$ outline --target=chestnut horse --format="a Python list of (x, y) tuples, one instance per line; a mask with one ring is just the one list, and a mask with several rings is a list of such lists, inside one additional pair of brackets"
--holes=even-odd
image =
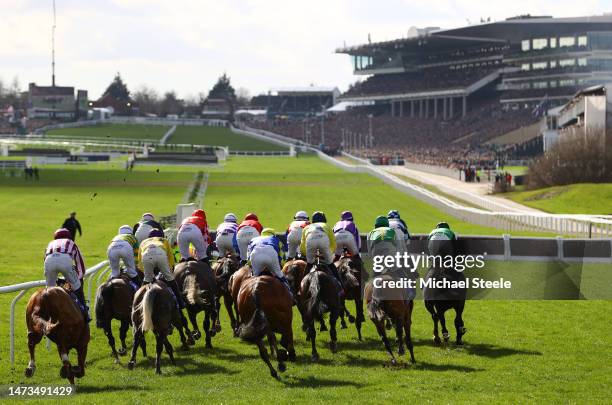
[[(295, 361), (296, 357), (293, 341), (292, 322), (292, 309), (293, 301), (286, 287), (274, 277), (267, 275), (262, 275), (257, 277), (251, 277), (243, 281), (238, 296), (238, 310), (240, 317), (248, 322), (240, 327), (239, 332), (240, 338), (248, 342), (256, 344), (259, 349), (260, 356), (269, 368), (271, 375), (277, 379), (281, 379), (272, 365), (266, 348), (262, 339), (267, 336), (276, 354), (279, 372), (284, 372), (286, 368), (285, 361)], [(278, 350), (275, 332), (281, 335), (280, 344), (284, 349)]]
[(212, 267), (216, 279), (217, 285), (216, 310), (218, 315), (216, 329), (220, 332), (220, 316), (221, 298), (223, 298), (225, 307), (227, 311), (232, 329), (236, 330), (238, 326), (237, 317), (237, 310), (231, 295), (229, 288), (229, 279), (239, 268), (239, 260), (234, 256), (228, 253), (226, 256), (219, 259), (217, 261)]
[[(236, 325), (241, 325), (241, 320), (240, 314), (237, 309), (238, 301), (238, 296), (242, 283), (247, 279), (251, 277), (251, 269), (249, 265), (244, 265), (233, 274), (230, 277), (228, 281), (228, 289), (230, 294), (232, 298), (232, 301), (236, 309)], [(234, 336), (238, 337), (238, 326), (234, 330)]]
[[(400, 292), (398, 297), (398, 291), (385, 292), (383, 288), (378, 288), (374, 289), (373, 282), (369, 282), (365, 287), (364, 294), (364, 298), (367, 304), (368, 314), (370, 318), (375, 325), (385, 347), (391, 358), (391, 363), (395, 365), (397, 363), (387, 337), (384, 323), (386, 319), (390, 319), (395, 328), (396, 332), (398, 348), (398, 354), (401, 355), (405, 354), (403, 335), (405, 332), (405, 343), (409, 350), (412, 364), (415, 362), (411, 337), (411, 317), (414, 305), (413, 300), (403, 300), (402, 295), (406, 292)], [(383, 276), (375, 276), (375, 279), (379, 277), (386, 279), (393, 280), (393, 277)], [(379, 293), (382, 297), (378, 297)]]
[(345, 305), (341, 314), (341, 327), (345, 329), (346, 325), (344, 318), (345, 313), (351, 323), (355, 322), (359, 340), (362, 341), (361, 326), (365, 320), (363, 308), (363, 301), (362, 290), (363, 284), (368, 280), (368, 274), (364, 270), (361, 258), (352, 256), (345, 252), (335, 264), (338, 270), (345, 292), (344, 300), (354, 300), (356, 309), (356, 317), (352, 316)]
[[(85, 363), (90, 335), (89, 325), (85, 320), (81, 311), (66, 291), (60, 287), (49, 287), (35, 292), (28, 301), (26, 312), (26, 323), (28, 331), (28, 346), (30, 354), (30, 360), (25, 372), (26, 377), (33, 377), (36, 368), (35, 359), (35, 347), (41, 340), (44, 335), (57, 345), (59, 355), (63, 363), (60, 372), (60, 376), (69, 380), (70, 384), (74, 384), (74, 377), (80, 378), (85, 375)], [(77, 349), (78, 366), (74, 367), (70, 363), (68, 355), (71, 349)]]
[[(133, 289), (129, 284), (129, 279), (126, 275), (108, 280), (97, 288), (95, 309), (96, 317), (96, 326), (103, 329), (115, 359), (115, 363), (119, 363), (119, 355), (123, 356), (127, 353), (126, 338), (130, 323), (134, 293)], [(116, 351), (115, 340), (112, 331), (111, 324), (113, 319), (120, 320), (120, 333), (121, 348)], [(143, 338), (141, 345), (143, 356), (146, 357), (146, 342)]]
[(204, 315), (203, 328), (206, 336), (205, 343), (207, 348), (212, 348), (211, 338), (215, 335), (214, 324), (218, 318), (218, 314), (215, 305), (215, 301), (217, 293), (217, 288), (214, 275), (209, 265), (205, 263), (194, 261), (177, 263), (174, 272), (175, 278), (182, 291), (188, 315), (193, 327), (193, 331), (192, 335), (194, 339), (198, 339), (202, 336), (197, 323), (197, 314), (204, 310)]
[(168, 336), (174, 327), (178, 330), (184, 349), (188, 349), (187, 340), (182, 329), (183, 325), (183, 321), (175, 299), (163, 281), (158, 280), (153, 283), (147, 284), (141, 287), (136, 293), (134, 297), (132, 316), (132, 323), (134, 335), (131, 358), (127, 366), (130, 370), (134, 368), (136, 361), (136, 353), (141, 341), (145, 339), (144, 334), (147, 331), (152, 330), (156, 338), (156, 373), (161, 375), (161, 354), (164, 348), (169, 356), (172, 364), (175, 364), (172, 345), (168, 340)]

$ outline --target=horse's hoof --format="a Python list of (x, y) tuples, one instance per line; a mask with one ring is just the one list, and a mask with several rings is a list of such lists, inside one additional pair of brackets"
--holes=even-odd
[(60, 377), (63, 378), (68, 378), (69, 370), (69, 368), (65, 366), (62, 366), (60, 370)]
[(274, 370), (271, 371), (271, 376), (276, 379), (279, 380), (280, 380), (280, 375), (279, 377), (278, 373)]
[(187, 339), (186, 340), (187, 345), (192, 346), (196, 345), (195, 344), (195, 340), (192, 337), (188, 335)]
[(216, 333), (220, 333), (222, 329), (221, 324), (215, 324), (213, 328), (213, 331)]
[(123, 348), (121, 348), (116, 352), (121, 356), (125, 356), (127, 353), (127, 349), (122, 347)]
[(319, 357), (318, 353), (313, 353), (311, 357), (311, 361), (314, 362), (318, 362), (320, 357)]
[(307, 328), (307, 325), (306, 324), (302, 324), (301, 328), (303, 332), (306, 332)]
[(213, 347), (210, 341), (209, 341), (207, 342), (206, 343), (205, 348), (210, 349), (214, 348)]
[(183, 351), (189, 351), (190, 349), (189, 345), (185, 343), (184, 342), (181, 346), (180, 350)]
[(75, 377), (80, 378), (82, 378), (84, 375), (84, 370), (80, 369), (82, 368), (78, 366), (74, 366), (71, 368), (71, 372)]
[(439, 337), (435, 336), (434, 335), (433, 340), (435, 345), (437, 346), (441, 344), (441, 339)]
[(329, 330), (328, 329), (326, 325), (325, 324), (321, 324), (319, 330), (320, 332), (324, 332)]
[(211, 329), (209, 333), (210, 338), (211, 337), (214, 337), (217, 333), (218, 332), (213, 329)]
[(395, 366), (396, 364), (397, 366), (397, 361), (394, 357), (392, 360), (391, 358), (391, 364)]
[(193, 339), (198, 340), (201, 338), (201, 332), (198, 330), (194, 330), (193, 332), (192, 330), (192, 335)]
[(341, 329), (347, 329), (347, 326), (345, 322), (341, 322)]
[(288, 361), (293, 362), (297, 361), (296, 360), (296, 354), (294, 350), (288, 353)]
[(456, 341), (456, 345), (458, 346), (462, 346), (463, 344), (463, 342), (461, 341)]
[(129, 370), (133, 370), (135, 366), (135, 361), (130, 361), (127, 366)]
[(350, 315), (349, 314), (348, 319), (350, 323), (355, 323), (356, 318), (354, 316)]
[(286, 370), (286, 365), (283, 363), (279, 363), (278, 366), (278, 370), (281, 372), (285, 372)]
[(448, 342), (450, 337), (450, 334), (448, 333), (443, 333), (443, 336), (444, 342)]
[(28, 378), (32, 377), (34, 375), (35, 369), (34, 367), (27, 367), (25, 370), (25, 376)]
[(233, 330), (233, 336), (235, 337), (239, 337), (239, 333), (237, 328)]
[(337, 343), (335, 341), (331, 341), (333, 342), (330, 342), (330, 349), (332, 353), (337, 353)]
[(398, 353), (401, 357), (402, 356), (405, 354), (405, 350), (402, 346), (401, 348), (399, 348)]
[(119, 357), (114, 357), (114, 364), (119, 364), (121, 363)]
[(156, 372), (154, 372), (158, 375), (161, 375), (162, 374), (161, 369), (156, 369)]

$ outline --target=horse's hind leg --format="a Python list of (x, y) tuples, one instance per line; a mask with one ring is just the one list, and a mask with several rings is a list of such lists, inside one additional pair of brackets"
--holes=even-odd
[(129, 327), (129, 321), (127, 320), (121, 320), (120, 330), (119, 331), (121, 344), (121, 348), (117, 351), (120, 356), (123, 356), (127, 354), (127, 349), (126, 340), (127, 334)]
[(436, 313), (436, 311), (435, 304), (430, 301), (426, 301), (425, 304), (426, 309), (430, 312), (434, 324), (433, 335), (434, 345), (440, 345), (441, 341), (439, 336), (438, 323), (438, 317)]
[(342, 307), (332, 310), (330, 313), (330, 349), (332, 353), (337, 353), (337, 338), (336, 323), (339, 316), (339, 312), (342, 311)]
[(265, 363), (266, 363), (269, 368), (272, 377), (276, 379), (280, 379), (279, 375), (278, 374), (271, 363), (270, 360), (267, 350), (263, 342), (263, 340), (258, 340), (257, 345), (259, 349), (260, 356)]
[(57, 345), (60, 358), (63, 364), (60, 370), (60, 377), (65, 378), (69, 380), (70, 384), (74, 385), (74, 376), (72, 372), (72, 367), (68, 355), (69, 350), (65, 346), (63, 343), (58, 343)]
[(205, 347), (210, 349), (213, 348), (211, 341), (213, 334), (213, 330), (215, 322), (212, 318), (212, 329), (211, 326), (211, 312), (216, 311), (213, 307), (209, 309), (205, 309), (204, 316), (203, 324), (203, 328), (205, 333)]
[[(233, 307), (233, 302), (230, 294), (224, 294), (223, 298), (225, 307), (227, 312), (230, 319), (230, 323), (233, 330), (237, 328), (238, 326), (236, 318), (234, 314)], [(219, 321), (220, 317), (220, 313), (219, 311), (217, 318)]]
[(82, 344), (77, 348), (78, 366), (77, 368), (73, 368), (73, 372), (76, 377), (80, 378), (84, 377), (85, 373), (85, 363), (88, 349), (87, 344)]
[[(188, 345), (195, 345), (195, 342), (191, 332), (189, 329), (189, 327), (187, 319), (184, 315), (183, 311), (179, 309), (180, 319), (180, 324), (184, 328), (185, 333), (186, 337), (186, 341)], [(178, 330), (182, 327), (177, 325)]]
[(385, 324), (384, 326), (384, 321), (372, 320), (375, 324), (378, 333), (381, 338), (382, 341), (385, 348), (389, 354), (391, 358), (391, 363), (395, 365), (397, 362), (395, 358), (388, 339), (386, 333)]
[(405, 354), (404, 344), (403, 337), (403, 326), (402, 322), (399, 318), (395, 323), (396, 339), (398, 346), (398, 353), (400, 356)]
[(175, 359), (173, 353), (173, 347), (166, 336), (164, 339), (164, 346), (167, 353), (170, 359), (172, 365), (174, 365), (176, 364)]
[(36, 369), (35, 358), (35, 347), (42, 339), (43, 335), (32, 331), (28, 332), (28, 347), (30, 355), (30, 359), (27, 367), (25, 370), (25, 376), (29, 378), (33, 376)]
[(161, 334), (156, 334), (156, 360), (155, 364), (156, 370), (156, 374), (161, 374), (161, 355), (163, 351), (164, 345), (164, 341), (166, 338), (166, 336)]
[[(270, 356), (273, 357), (276, 355), (278, 355), (277, 350), (276, 338), (274, 332), (270, 331), (267, 335), (268, 341), (268, 343), (270, 347)], [(285, 370), (280, 370), (283, 371)]]
[[(220, 314), (221, 310), (221, 297), (222, 296), (219, 295), (215, 296), (215, 300), (214, 311), (218, 314)], [(215, 334), (217, 332), (221, 332), (221, 329), (220, 316), (213, 318), (213, 329), (215, 330)]]
[(103, 330), (108, 339), (108, 343), (111, 349), (112, 355), (115, 359), (115, 363), (119, 363), (119, 356), (116, 349), (115, 340), (114, 336), (113, 336), (111, 323), (110, 319), (104, 323), (104, 325)]
[(195, 340), (199, 340), (201, 337), (201, 333), (197, 324), (197, 314), (195, 310), (188, 306), (187, 310), (190, 321), (193, 327), (193, 331), (192, 335)]
[(143, 357), (147, 358), (146, 344), (146, 340), (143, 335), (143, 337), (140, 340), (140, 345)]
[(293, 332), (290, 323), (286, 328), (285, 326), (283, 333), (281, 334), (281, 338), (280, 343), (287, 351), (288, 356), (288, 360), (292, 362), (296, 360), (296, 355), (293, 340)]
[(357, 299), (355, 300), (356, 310), (356, 318), (355, 322), (357, 330), (359, 342), (360, 341), (362, 340), (362, 336), (361, 329), (362, 324), (365, 320), (363, 309), (363, 300), (361, 299)]
[(455, 307), (456, 316), (454, 321), (456, 330), (456, 345), (463, 345), (462, 336), (468, 331), (464, 326), (464, 322), (462, 318), (462, 313), (465, 305), (465, 301), (460, 301)]
[(188, 339), (188, 337), (192, 339), (191, 341), (194, 341), (193, 340), (190, 334), (186, 336), (184, 332), (181, 323), (182, 325), (182, 321), (179, 316), (174, 316), (173, 319), (173, 324), (176, 328), (179, 334), (181, 342), (182, 343), (181, 350), (185, 350), (185, 351), (189, 350)]
[[(132, 347), (131, 357), (129, 362), (128, 363), (128, 369), (133, 369), (135, 365), (136, 361), (137, 350), (139, 346), (141, 346), (141, 341), (145, 341), (142, 331), (138, 330), (137, 328), (134, 332), (134, 339)], [(146, 358), (145, 346), (142, 346), (143, 348), (143, 356), (145, 356)]]
[(271, 356), (275, 355), (277, 359), (278, 369), (281, 373), (282, 372), (286, 371), (286, 366), (285, 362), (288, 360), (288, 356), (287, 351), (283, 349), (279, 350), (276, 337), (273, 331), (268, 334), (268, 338), (271, 349)]
[(438, 317), (440, 321), (442, 332), (443, 339), (445, 343), (448, 343), (449, 339), (450, 336), (446, 326), (446, 322), (444, 312), (444, 310), (440, 311), (438, 311)]
[(408, 348), (410, 355), (412, 363), (415, 363), (413, 348), (413, 344), (411, 338), (411, 320), (412, 312), (414, 304), (411, 300), (408, 312), (407, 317), (404, 321), (405, 342)]
[(314, 325), (314, 321), (313, 321), (309, 323), (307, 330), (308, 338), (311, 342), (311, 359), (314, 363), (315, 362), (319, 360), (319, 355), (316, 348), (316, 329)]

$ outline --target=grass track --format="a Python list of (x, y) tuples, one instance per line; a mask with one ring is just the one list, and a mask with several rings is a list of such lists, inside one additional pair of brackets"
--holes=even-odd
[(60, 136), (80, 138), (106, 138), (129, 139), (156, 140), (160, 140), (170, 127), (169, 126), (153, 125), (114, 124), (100, 124), (93, 126), (87, 126), (71, 128), (49, 130), (46, 135), (53, 136)]
[(209, 127), (199, 126), (179, 126), (175, 132), (169, 139), (168, 143), (181, 144), (208, 145), (221, 146), (228, 146), (230, 150), (251, 151), (287, 151), (286, 147), (241, 135), (236, 134), (226, 127), (217, 127), (213, 126)]
[(514, 192), (503, 195), (503, 196), (519, 203), (551, 213), (568, 214), (597, 214), (612, 215), (612, 183), (597, 184), (589, 183), (583, 183), (564, 186), (551, 187), (535, 190)]

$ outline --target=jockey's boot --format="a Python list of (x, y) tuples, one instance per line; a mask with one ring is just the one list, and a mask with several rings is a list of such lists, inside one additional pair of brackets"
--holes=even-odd
[(291, 290), (291, 288), (287, 279), (285, 276), (279, 277), (280, 276), (275, 276), (287, 289), (293, 301), (295, 301), (295, 299)]
[(83, 314), (86, 321), (86, 322), (90, 322), (91, 318), (89, 314), (89, 308), (86, 304), (84, 294), (82, 285), (79, 289), (74, 291), (74, 293), (84, 309)]
[(141, 278), (140, 280), (139, 276), (135, 276), (130, 278), (130, 281), (136, 285), (137, 287), (137, 289), (141, 287), (142, 283)]
[(312, 263), (307, 263), (307, 265), (305, 269), (305, 273), (307, 274), (311, 271), (314, 266), (314, 264)]
[(178, 287), (176, 280), (171, 280), (173, 281), (166, 281), (168, 286), (171, 288), (176, 298), (179, 309), (181, 310), (185, 308), (185, 304), (183, 299), (182, 294)]
[(247, 264), (247, 260), (240, 260), (240, 265), (238, 266), (242, 267)]
[(328, 266), (332, 274), (336, 279), (341, 290), (339, 294), (341, 296), (343, 296), (345, 292), (343, 284), (337, 269), (335, 265), (332, 263), (328, 265)]

